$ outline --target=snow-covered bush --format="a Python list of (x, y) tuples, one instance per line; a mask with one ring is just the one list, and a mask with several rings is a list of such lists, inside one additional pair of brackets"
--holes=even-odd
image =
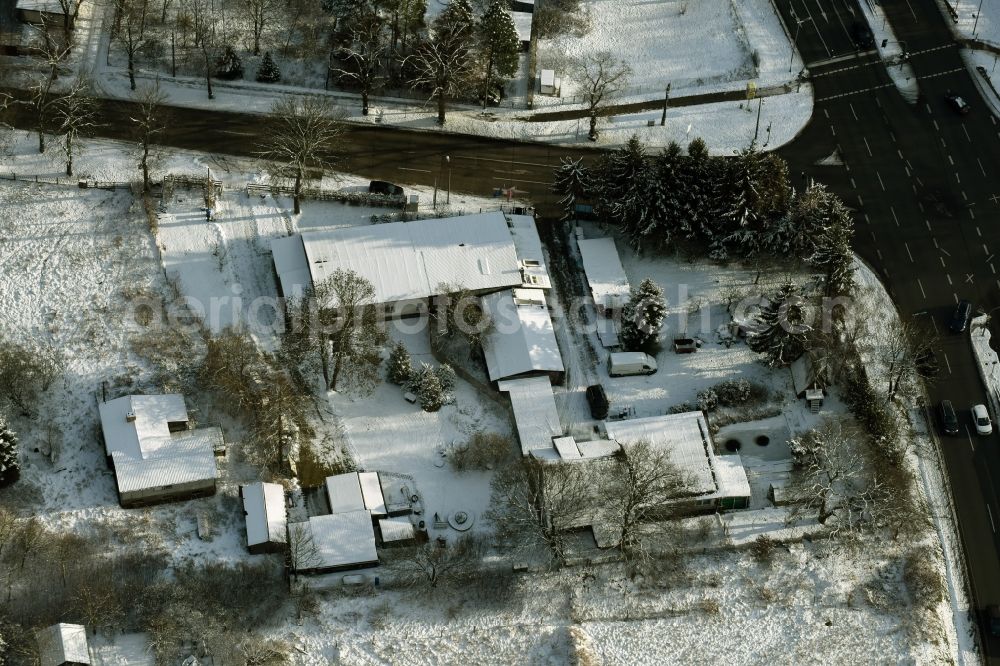
[(720, 405), (727, 406), (737, 405), (747, 402), (751, 396), (751, 386), (748, 380), (740, 378), (741, 379), (732, 379), (721, 382), (714, 387)]
[(773, 557), (773, 553), (777, 543), (766, 534), (761, 534), (757, 539), (752, 542), (749, 549), (750, 554), (757, 562), (764, 563), (769, 563)]
[(697, 411), (699, 408), (698, 406), (686, 401), (672, 406), (667, 409), (667, 414), (680, 414), (693, 411)]
[(452, 395), (457, 381), (457, 376), (455, 370), (450, 364), (444, 363), (435, 370), (442, 389), (446, 397), (446, 403)]
[(224, 52), (217, 62), (215, 76), (220, 79), (227, 80), (241, 79), (243, 76), (243, 66), (240, 58), (232, 46), (226, 46)]
[(707, 389), (700, 391), (697, 395), (697, 403), (700, 410), (707, 412), (711, 411), (717, 408), (719, 404), (719, 397), (713, 389)]
[(416, 393), (421, 406), (427, 412), (438, 412), (445, 403), (445, 394), (437, 373), (433, 367), (423, 362), (420, 368), (416, 371), (410, 385), (410, 390)]
[(20, 476), (20, 464), (18, 456), (18, 442), (16, 434), (11, 430), (4, 419), (0, 416), (0, 487), (9, 485), (17, 481)]
[(620, 335), (622, 343), (628, 351), (648, 350), (658, 339), (667, 310), (666, 301), (661, 288), (647, 277), (633, 293), (623, 309)]
[(514, 450), (513, 442), (509, 437), (493, 432), (476, 432), (470, 437), (469, 441), (464, 444), (453, 447), (449, 452), (448, 456), (451, 467), (457, 471), (463, 471), (471, 469), (492, 469), (502, 464), (511, 458)]

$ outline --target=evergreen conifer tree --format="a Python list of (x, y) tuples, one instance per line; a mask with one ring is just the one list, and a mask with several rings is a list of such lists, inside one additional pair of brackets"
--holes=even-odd
[(263, 59), (257, 73), (256, 79), (258, 82), (273, 83), (279, 82), (281, 77), (280, 70), (269, 52), (265, 52)]
[(437, 373), (430, 365), (423, 363), (417, 372), (413, 383), (420, 403), (423, 410), (429, 412), (438, 412), (445, 403), (445, 394)]
[(242, 78), (243, 74), (243, 67), (242, 62), (232, 46), (226, 46), (223, 54), (219, 59), (216, 69), (216, 77), (225, 80), (233, 80)]
[(559, 202), (563, 209), (563, 220), (570, 220), (575, 218), (576, 206), (579, 200), (589, 198), (594, 189), (594, 185), (589, 169), (582, 164), (582, 159), (562, 158), (560, 166), (554, 172), (553, 192), (562, 196)]
[(9, 427), (4, 419), (0, 416), (0, 487), (9, 485), (17, 481), (20, 476), (20, 464), (18, 454), (18, 440), (16, 435)]
[(625, 348), (631, 351), (646, 349), (658, 339), (667, 310), (667, 305), (661, 288), (650, 279), (646, 277), (633, 292), (628, 302), (623, 309), (620, 337)]
[(392, 348), (388, 359), (387, 376), (389, 381), (400, 386), (406, 385), (412, 378), (414, 371), (410, 355), (405, 345), (401, 342), (396, 342)]
[(488, 104), (495, 76), (506, 78), (513, 76), (517, 70), (520, 43), (513, 19), (507, 8), (508, 4), (505, 0), (491, 0), (489, 5), (478, 26), (479, 45), (485, 71), (483, 94), (484, 106)]
[(786, 367), (802, 355), (806, 347), (806, 339), (809, 329), (805, 319), (804, 305), (800, 296), (797, 286), (787, 281), (770, 300), (768, 304), (757, 317), (756, 328), (748, 337), (748, 345), (753, 351), (765, 355), (767, 364), (773, 367)]

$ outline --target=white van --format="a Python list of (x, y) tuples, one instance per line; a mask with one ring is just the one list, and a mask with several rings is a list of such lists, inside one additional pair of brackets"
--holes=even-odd
[(643, 352), (619, 352), (609, 354), (608, 367), (608, 372), (611, 377), (633, 375), (647, 375), (655, 373), (657, 369), (657, 365), (655, 359)]

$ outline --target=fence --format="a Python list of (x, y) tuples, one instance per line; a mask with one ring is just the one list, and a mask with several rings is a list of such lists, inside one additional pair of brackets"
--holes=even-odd
[(0, 173), (0, 179), (54, 185), (71, 186), (83, 189), (89, 188), (110, 190), (121, 189), (132, 189), (132, 183), (128, 182), (103, 181), (88, 179), (80, 179), (73, 177), (56, 177), (33, 174), (18, 174), (14, 172)]

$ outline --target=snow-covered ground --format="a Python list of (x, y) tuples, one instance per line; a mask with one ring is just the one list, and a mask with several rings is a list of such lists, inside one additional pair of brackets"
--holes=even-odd
[[(916, 545), (875, 535), (853, 543), (834, 539), (807, 540), (776, 549), (768, 565), (743, 550), (697, 552), (723, 529), (703, 517), (678, 528), (686, 551), (657, 570), (629, 577), (620, 564), (577, 567), (553, 573), (501, 574), (460, 589), (376, 589), (358, 593), (334, 590), (320, 594), (318, 614), (299, 620), (276, 616), (268, 633), (287, 639), (296, 648), (289, 657), (299, 664), (451, 664), (568, 663), (589, 652), (605, 664), (722, 663), (856, 663), (877, 660), (926, 663), (952, 660), (965, 632), (948, 630), (947, 602), (939, 602), (930, 621), (918, 609), (902, 575), (902, 561)], [(0, 216), (5, 251), (0, 257), (0, 334), (54, 348), (62, 355), (63, 376), (43, 398), (40, 420), (14, 419), (25, 449), (23, 479), (17, 487), (21, 505), (51, 524), (87, 530), (103, 522), (129, 527), (174, 560), (229, 561), (246, 559), (235, 485), (254, 476), (234, 455), (222, 463), (220, 493), (214, 497), (132, 511), (120, 510), (96, 434), (96, 392), (106, 380), (112, 389), (150, 388), (151, 367), (133, 346), (144, 327), (128, 316), (133, 293), (168, 294), (162, 261), (180, 277), (181, 291), (200, 297), (230, 297), (234, 285), (249, 281), (248, 293), (272, 293), (265, 276), (270, 267), (253, 242), (302, 224), (364, 224), (353, 210), (307, 201), (302, 217), (290, 216), (287, 200), (248, 197), (237, 185), (255, 178), (253, 167), (187, 152), (170, 157), (169, 163), (189, 174), (213, 163), (230, 189), (220, 200), (213, 227), (191, 213), (199, 201), (178, 189), (160, 217), (160, 237), (154, 240), (144, 211), (127, 190), (108, 191), (0, 180), (0, 207), (17, 214)], [(562, 350), (575, 379), (561, 394), (564, 420), (586, 423), (585, 404), (577, 391), (591, 377), (608, 383), (613, 400), (632, 405), (638, 415), (661, 412), (704, 387), (735, 375), (756, 378), (784, 395), (775, 399), (793, 432), (811, 424), (804, 408), (788, 395), (786, 373), (765, 371), (740, 342), (729, 349), (711, 337), (717, 324), (680, 323), (692, 300), (716, 317), (724, 317), (723, 293), (732, 288), (760, 291), (785, 274), (721, 267), (673, 257), (638, 256), (620, 242), (623, 264), (632, 283), (649, 276), (665, 288), (672, 310), (665, 339), (681, 329), (702, 336), (702, 349), (689, 356), (660, 352), (661, 371), (649, 378), (607, 378), (600, 349), (594, 360), (578, 335)], [(480, 515), (488, 501), (487, 474), (438, 468), (440, 448), (478, 428), (507, 431), (504, 412), (460, 380), (454, 405), (430, 415), (405, 402), (398, 387), (383, 385), (371, 397), (332, 395), (324, 408), (337, 417), (316, 425), (320, 436), (342, 432), (359, 466), (412, 475), (429, 515), (463, 509)], [(98, 141), (80, 159), (81, 172), (130, 177), (135, 168), (121, 145)], [(44, 166), (39, 158), (23, 150), (0, 160), (0, 171), (31, 173)], [(54, 464), (40, 452), (46, 423), (57, 423), (66, 437)], [(426, 332), (392, 327), (418, 360), (430, 360)], [(208, 542), (196, 538), (195, 518), (207, 513), (217, 535)], [(218, 271), (205, 256), (217, 241), (224, 249)], [(837, 415), (843, 407), (833, 398), (824, 407)], [(951, 601), (961, 611), (960, 588)], [(471, 207), (476, 200), (452, 193)]]
[[(566, 55), (610, 50), (630, 64), (635, 73), (622, 103), (658, 99), (669, 82), (674, 96), (745, 89), (751, 81), (761, 88), (786, 85), (786, 92), (766, 98), (761, 111), (758, 143), (773, 149), (791, 140), (812, 117), (812, 93), (810, 85), (796, 86), (795, 78), (804, 65), (785, 35), (773, 7), (765, 0), (677, 0), (661, 3), (635, 1), (624, 6), (605, 0), (585, 1), (594, 17), (589, 35), (540, 45), (540, 67), (566, 68)], [(381, 109), (380, 122), (406, 128), (565, 144), (590, 143), (577, 121), (529, 121), (521, 98), (512, 98), (484, 117), (476, 105), (452, 105), (445, 128), (436, 126), (436, 108), (431, 102), (374, 96), (374, 114), (362, 117), (358, 95), (244, 81), (213, 81), (214, 99), (208, 100), (203, 78), (176, 76), (139, 69), (136, 77), (142, 87), (158, 82), (172, 105), (265, 114), (280, 95), (308, 93), (329, 96), (351, 122), (372, 123)], [(712, 151), (725, 154), (747, 147), (758, 126), (755, 101), (752, 114), (739, 102), (670, 108), (666, 128), (659, 127), (660, 111), (630, 114), (604, 125), (598, 145), (621, 145), (636, 131), (652, 147), (702, 137)], [(100, 92), (108, 97), (131, 98), (124, 58), (114, 50), (108, 56), (108, 4), (85, 2), (78, 23), (79, 47), (70, 61), (91, 76)], [(556, 104), (563, 110), (581, 107), (570, 98), (572, 86), (563, 70), (564, 98), (534, 96), (536, 110)]]

